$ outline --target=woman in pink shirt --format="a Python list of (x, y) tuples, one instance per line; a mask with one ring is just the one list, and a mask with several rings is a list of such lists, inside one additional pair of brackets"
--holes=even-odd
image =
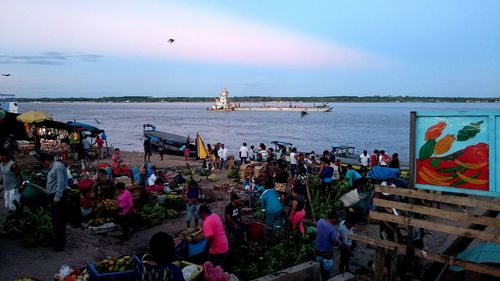
[(199, 214), (203, 221), (203, 228), (204, 234), (207, 240), (206, 248), (208, 249), (208, 260), (215, 266), (220, 265), (223, 269), (225, 259), (229, 250), (228, 242), (223, 223), (219, 215), (212, 213), (208, 206), (202, 205), (199, 209)]
[(127, 239), (129, 232), (130, 228), (132, 225), (131, 221), (133, 213), (134, 205), (131, 194), (125, 187), (124, 183), (121, 182), (116, 184), (115, 188), (120, 192), (117, 199), (117, 203), (119, 212), (117, 218), (116, 216), (116, 221), (120, 226), (122, 230), (123, 234), (123, 238)]

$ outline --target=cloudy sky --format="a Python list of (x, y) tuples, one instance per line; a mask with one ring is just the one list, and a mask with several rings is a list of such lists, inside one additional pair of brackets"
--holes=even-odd
[(353, 0), (336, 1), (330, 0), (303, 1), (267, 0), (237, 1), (224, 0), (158, 1), (135, 1), (0, 0), (0, 72), (11, 76), (0, 76), (0, 94), (14, 93), (19, 97), (89, 97), (135, 95), (158, 96), (215, 96), (225, 86), (236, 96), (307, 96), (352, 95), (468, 96), (500, 97), (500, 1), (424, 0), (413, 1)]

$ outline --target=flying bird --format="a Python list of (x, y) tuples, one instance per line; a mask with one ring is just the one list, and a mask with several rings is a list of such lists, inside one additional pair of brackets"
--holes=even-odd
[(172, 44), (173, 42), (174, 44), (175, 39), (172, 39), (172, 38), (168, 40), (168, 43)]
[(5, 74), (2, 74), (2, 76), (7, 76), (5, 77), (12, 75), (9, 73)]
[(300, 115), (301, 114), (300, 116), (302, 117), (300, 118), (304, 118), (307, 114), (308, 116), (308, 112), (306, 111), (301, 111)]

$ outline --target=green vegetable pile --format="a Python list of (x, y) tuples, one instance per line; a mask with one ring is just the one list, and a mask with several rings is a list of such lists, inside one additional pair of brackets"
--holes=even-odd
[(233, 167), (228, 173), (228, 178), (239, 178), (240, 174), (239, 169), (238, 167)]
[(308, 177), (309, 185), (311, 192), (311, 199), (312, 207), (314, 210), (316, 218), (325, 218), (330, 210), (339, 210), (343, 208), (343, 204), (340, 197), (349, 191), (349, 187), (346, 181), (340, 181), (332, 185), (330, 191), (326, 192), (321, 189), (319, 177), (315, 175), (309, 174)]
[(9, 237), (17, 238), (22, 237), (23, 241), (23, 245), (27, 247), (44, 246), (48, 245), (51, 241), (53, 237), (53, 231), (50, 213), (47, 209), (39, 208), (31, 211), (20, 212), (12, 214), (8, 216), (4, 225), (4, 229)]
[(178, 212), (172, 209), (165, 209), (165, 218), (174, 218), (178, 217)]
[(141, 211), (141, 216), (144, 220), (149, 221), (155, 220), (162, 219), (165, 217), (165, 209), (161, 206), (158, 204), (153, 204), (149, 203), (145, 205), (144, 206)]
[[(234, 257), (231, 259), (232, 265), (229, 270), (240, 278), (240, 280), (251, 280), (269, 274), (275, 273), (281, 270), (307, 261), (314, 260), (315, 251), (314, 250), (314, 245), (310, 240), (296, 239), (285, 239), (274, 245), (261, 248), (259, 252), (249, 255), (247, 250), (243, 253), (235, 253)], [(239, 249), (236, 251), (244, 251)]]

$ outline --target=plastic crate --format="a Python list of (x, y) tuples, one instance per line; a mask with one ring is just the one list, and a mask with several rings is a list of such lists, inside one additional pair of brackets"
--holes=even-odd
[(197, 242), (188, 242), (187, 246), (188, 248), (188, 257), (190, 257), (198, 255), (204, 252), (206, 245), (207, 241), (208, 240), (204, 239)]
[(87, 267), (89, 275), (89, 281), (135, 281), (137, 275), (136, 270), (129, 270), (121, 272), (102, 273), (98, 273), (96, 269), (92, 263), (87, 263)]

